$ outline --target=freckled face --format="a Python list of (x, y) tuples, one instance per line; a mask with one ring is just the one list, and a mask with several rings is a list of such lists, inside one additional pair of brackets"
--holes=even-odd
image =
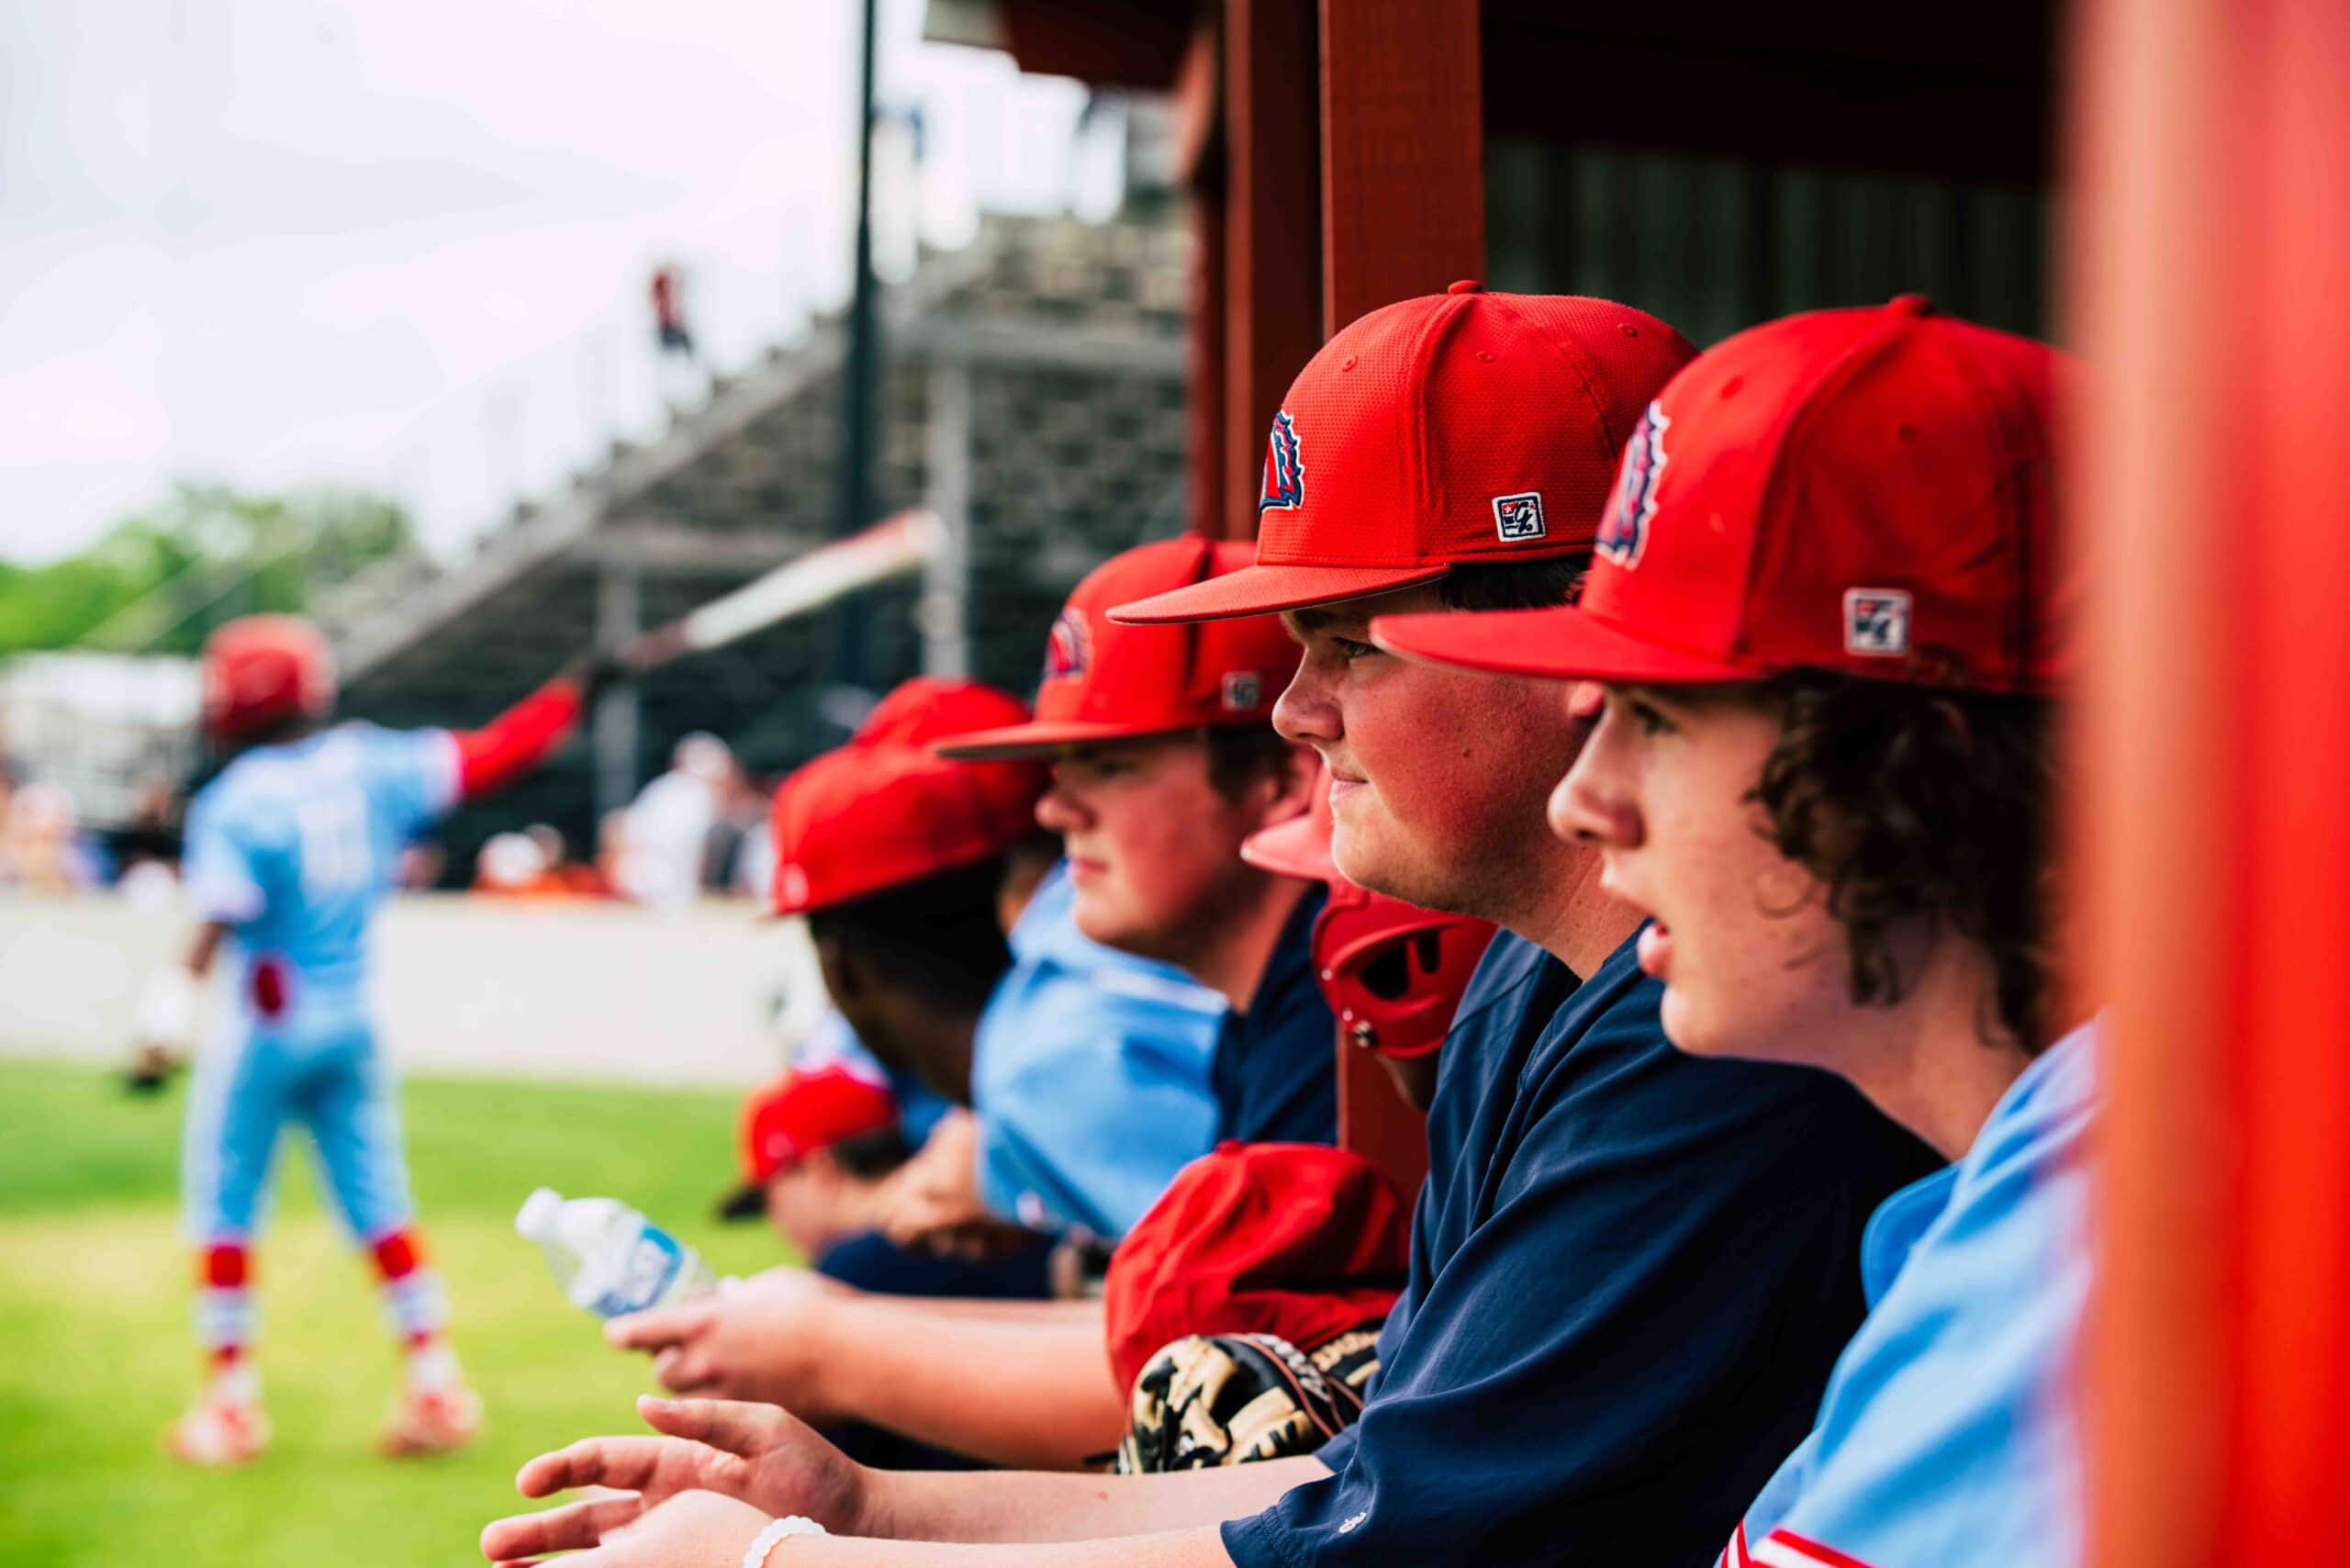
[(1434, 588), (1422, 587), (1283, 617), (1305, 651), (1297, 674), (1274, 710), (1276, 730), (1315, 747), (1330, 769), (1335, 857), (1350, 880), (1421, 906), (1494, 916), (1514, 914), (1537, 890), (1523, 885), (1537, 875), (1544, 844), (1543, 806), (1550, 786), (1572, 762), (1582, 729), (1562, 708), (1555, 685), (1449, 668), (1395, 657), (1367, 641), (1372, 617), (1443, 609)]
[(1550, 822), (1561, 837), (1595, 842), (1603, 850), (1605, 889), (1655, 918), (1638, 946), (1640, 966), (1666, 983), (1662, 1019), (1674, 1045), (1691, 1053), (1830, 1065), (1834, 1042), (1849, 1030), (1850, 966), (1841, 927), (1827, 911), (1823, 885), (1764, 836), (1762, 809), (1748, 798), (1781, 731), (1776, 716), (1736, 703), (1677, 700), (1671, 689), (1608, 687), (1597, 729), (1550, 801)]

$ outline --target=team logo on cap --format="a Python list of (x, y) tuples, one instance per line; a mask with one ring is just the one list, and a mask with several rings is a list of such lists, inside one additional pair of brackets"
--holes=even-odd
[(1253, 671), (1233, 671), (1224, 674), (1221, 684), (1222, 705), (1227, 711), (1247, 712), (1259, 707), (1262, 700), (1262, 682), (1259, 675)]
[(1652, 400), (1635, 428), (1626, 448), (1617, 484), (1595, 543), (1596, 554), (1627, 570), (1636, 567), (1643, 553), (1655, 510), (1658, 482), (1668, 460), (1662, 441), (1671, 420)]
[(1303, 465), (1299, 442), (1292, 419), (1285, 409), (1277, 413), (1269, 438), (1259, 503), (1259, 511), (1275, 509), (1294, 510), (1304, 499)]
[(1494, 497), (1492, 503), (1496, 521), (1497, 534), (1504, 543), (1539, 540), (1547, 536), (1539, 492), (1528, 492), (1515, 495)]
[(1091, 664), (1091, 633), (1084, 618), (1074, 610), (1065, 609), (1054, 622), (1048, 634), (1044, 670), (1045, 680), (1078, 678), (1085, 674)]
[(1891, 589), (1852, 588), (1843, 595), (1845, 652), (1860, 655), (1901, 657), (1909, 654), (1912, 597), (1908, 591)]

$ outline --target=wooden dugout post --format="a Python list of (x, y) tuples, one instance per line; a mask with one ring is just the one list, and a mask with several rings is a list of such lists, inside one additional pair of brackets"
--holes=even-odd
[[(1321, 338), (1374, 308), (1410, 297), (1438, 292), (1457, 279), (1481, 278), (1484, 263), (1483, 160), (1479, 8), (1474, 0), (1320, 0)], [(1427, 1174), (1425, 1120), (1403, 1105), (1378, 1063), (1342, 1043), (1338, 1065), (1341, 1144), (1370, 1158), (1410, 1193)]]

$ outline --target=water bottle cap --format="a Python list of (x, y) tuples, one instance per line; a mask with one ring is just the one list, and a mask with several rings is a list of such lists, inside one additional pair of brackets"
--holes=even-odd
[(525, 1239), (543, 1241), (553, 1236), (555, 1220), (564, 1202), (560, 1193), (550, 1188), (542, 1187), (535, 1190), (527, 1197), (518, 1213), (515, 1223), (517, 1233)]

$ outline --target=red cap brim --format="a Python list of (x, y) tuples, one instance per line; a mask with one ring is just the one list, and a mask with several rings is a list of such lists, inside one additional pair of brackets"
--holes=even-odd
[(716, 1217), (725, 1221), (738, 1221), (764, 1215), (767, 1211), (766, 1189), (764, 1182), (749, 1182), (723, 1195), (715, 1206)]
[(1326, 882), (1342, 877), (1331, 853), (1328, 823), (1309, 813), (1293, 817), (1248, 835), (1238, 849), (1243, 861), (1275, 875), (1312, 881)]
[(964, 734), (934, 743), (931, 748), (936, 755), (959, 761), (988, 761), (1035, 758), (1063, 747), (1183, 734), (1203, 727), (1199, 721), (1172, 724), (1162, 722), (1123, 724), (1104, 722), (1042, 721)]
[(1450, 563), (1390, 567), (1305, 565), (1256, 565), (1109, 610), (1107, 618), (1121, 624), (1162, 624), (1233, 618), (1281, 611), (1368, 597), (1437, 580), (1451, 572)]
[(1665, 685), (1748, 681), (1762, 678), (1763, 671), (1636, 638), (1575, 608), (1483, 612), (1442, 612), (1376, 617), (1371, 626), (1371, 638), (1379, 645), (1404, 656), (1482, 670), (1556, 679)]

